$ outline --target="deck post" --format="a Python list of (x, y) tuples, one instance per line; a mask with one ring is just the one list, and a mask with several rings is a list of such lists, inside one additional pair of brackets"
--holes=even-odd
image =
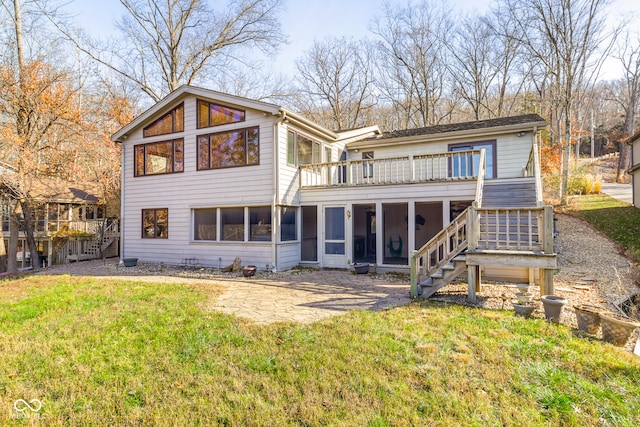
[(467, 230), (468, 250), (473, 251), (477, 249), (479, 239), (479, 235), (478, 210), (473, 206), (468, 207), (467, 220)]
[(408, 163), (409, 161), (409, 178), (410, 182), (415, 182), (415, 171), (414, 158), (413, 154), (409, 154)]
[(553, 208), (550, 206), (545, 206), (543, 210), (543, 250), (544, 254), (554, 254), (554, 231)]
[(416, 299), (418, 295), (417, 296), (418, 290), (418, 285), (417, 281), (418, 279), (417, 275), (418, 271), (418, 255), (417, 257), (418, 251), (413, 249), (410, 256), (410, 295), (412, 299)]
[(540, 281), (540, 295), (554, 295), (554, 285), (553, 280), (554, 270), (550, 269), (545, 269), (541, 268), (539, 269)]
[(471, 303), (476, 303), (476, 292), (479, 291), (480, 285), (480, 265), (468, 265), (468, 301)]

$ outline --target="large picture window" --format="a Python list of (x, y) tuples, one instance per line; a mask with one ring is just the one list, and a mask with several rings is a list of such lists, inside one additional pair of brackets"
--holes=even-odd
[(217, 211), (214, 207), (209, 209), (194, 209), (194, 240), (208, 240), (215, 241), (217, 238)]
[(182, 103), (166, 114), (158, 119), (150, 125), (143, 129), (143, 137), (149, 137), (185, 131), (184, 130), (184, 104)]
[(183, 172), (184, 168), (184, 144), (183, 139), (176, 139), (176, 140), (137, 145), (135, 147), (135, 170), (134, 172), (135, 176), (140, 176), (171, 173)]
[(155, 238), (168, 238), (168, 208), (162, 208), (158, 209), (142, 209), (142, 238), (146, 239)]
[(202, 100), (197, 100), (197, 127), (202, 128), (216, 126), (226, 124), (241, 122), (245, 121), (245, 111), (215, 103)]
[(198, 162), (197, 166), (198, 170), (216, 169), (221, 168), (254, 165), (259, 165), (259, 127), (252, 127), (243, 129), (198, 136)]
[[(291, 131), (288, 132), (287, 157), (287, 163), (291, 165), (298, 166), (306, 164), (323, 163), (321, 145), (320, 143), (309, 138)], [(330, 151), (325, 151), (325, 156), (330, 155)], [(330, 158), (324, 160), (330, 162)]]

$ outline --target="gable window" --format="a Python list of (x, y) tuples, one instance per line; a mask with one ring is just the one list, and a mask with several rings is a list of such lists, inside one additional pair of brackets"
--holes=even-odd
[[(486, 169), (486, 178), (491, 179), (496, 177), (496, 140), (490, 140), (488, 141), (482, 141), (466, 143), (450, 144), (448, 148), (449, 152), (456, 152), (485, 149)], [(453, 177), (466, 176), (470, 176), (477, 175), (479, 166), (480, 154), (476, 154), (454, 159), (451, 172)]]
[(259, 165), (259, 128), (257, 127), (243, 129), (230, 131), (198, 136), (198, 162), (197, 166), (198, 170), (216, 169), (221, 168), (254, 165)]
[(184, 104), (182, 103), (166, 114), (158, 119), (153, 123), (143, 129), (143, 137), (149, 137), (185, 131), (184, 130)]
[(183, 172), (184, 168), (184, 146), (183, 139), (177, 139), (175, 140), (144, 144), (134, 146), (135, 152), (135, 167), (134, 176), (140, 176), (171, 173)]
[(321, 145), (320, 143), (309, 138), (291, 131), (288, 131), (287, 156), (287, 163), (290, 165), (298, 166), (306, 164), (318, 163), (322, 163), (322, 157)]
[(202, 100), (197, 100), (197, 128), (203, 128), (245, 121), (245, 111), (215, 103)]
[(158, 209), (142, 209), (142, 238), (146, 239), (161, 238), (168, 239), (168, 208), (162, 208)]

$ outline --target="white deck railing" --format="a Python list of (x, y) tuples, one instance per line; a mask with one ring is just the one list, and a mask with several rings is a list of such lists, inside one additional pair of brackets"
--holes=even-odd
[(474, 157), (479, 160), (480, 150), (463, 151), (380, 159), (351, 160), (336, 162), (304, 165), (300, 166), (300, 184), (302, 188), (317, 187), (382, 185), (437, 181), (448, 181), (475, 180), (478, 175), (478, 161), (474, 162)]

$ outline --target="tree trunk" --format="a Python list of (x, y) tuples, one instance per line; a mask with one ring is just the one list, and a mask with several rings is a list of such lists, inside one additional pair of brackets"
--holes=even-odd
[(561, 186), (561, 197), (560, 206), (567, 206), (568, 196), (569, 165), (569, 161), (571, 153), (571, 113), (571, 108), (567, 104), (565, 111), (565, 123), (563, 147), (562, 169)]
[(32, 266), (34, 270), (40, 269), (40, 263), (39, 256), (35, 239), (34, 235), (35, 231), (35, 225), (33, 222), (33, 218), (31, 214), (31, 209), (28, 200), (24, 199), (21, 203), (22, 210), (24, 219), (24, 229), (28, 247), (29, 249), (32, 262)]
[(18, 268), (17, 261), (17, 255), (19, 236), (19, 220), (17, 217), (15, 210), (12, 205), (12, 208), (10, 214), (10, 232), (8, 249), (7, 264), (7, 272), (16, 272)]
[(0, 221), (0, 273), (6, 272), (7, 270), (7, 255), (5, 243), (4, 239), (4, 235), (2, 231), (2, 224), (1, 226), (2, 221)]

